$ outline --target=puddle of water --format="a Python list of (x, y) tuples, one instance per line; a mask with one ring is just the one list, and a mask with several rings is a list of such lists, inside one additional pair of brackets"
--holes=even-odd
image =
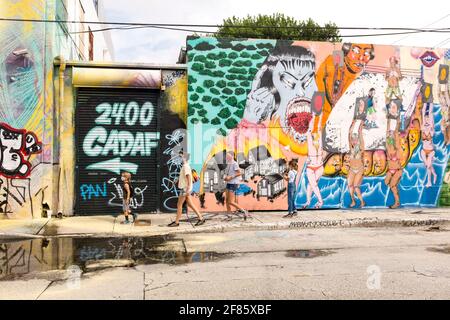
[(317, 250), (311, 249), (313, 250), (291, 250), (287, 251), (286, 256), (286, 257), (297, 258), (313, 258), (321, 256), (325, 256), (335, 253), (331, 251), (321, 250)]
[(164, 263), (172, 265), (200, 262), (218, 261), (228, 255), (211, 252), (188, 252), (173, 250), (175, 243), (177, 248), (184, 250), (184, 245), (181, 239), (177, 239), (173, 236), (154, 236), (148, 237), (96, 238), (97, 237), (81, 238), (44, 238), (10, 242), (4, 241), (0, 242), (0, 280), (13, 279), (31, 273), (55, 270), (65, 270), (72, 266), (77, 266), (84, 270), (87, 261), (92, 260), (119, 259), (132, 259), (138, 264), (149, 264)]
[(46, 224), (43, 229), (42, 234), (44, 236), (50, 237), (51, 236), (56, 236), (58, 233), (58, 229), (56, 225), (48, 224)]
[(450, 246), (446, 246), (446, 247), (439, 248), (435, 247), (427, 248), (428, 251), (442, 253), (446, 254), (450, 254)]

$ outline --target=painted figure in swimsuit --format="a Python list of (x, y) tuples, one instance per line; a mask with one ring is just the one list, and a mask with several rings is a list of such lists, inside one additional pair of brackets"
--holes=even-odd
[(398, 208), (400, 205), (400, 201), (398, 185), (402, 176), (403, 169), (401, 164), (400, 155), (400, 151), (401, 147), (400, 142), (400, 135), (399, 131), (400, 127), (400, 121), (398, 120), (399, 114), (399, 108), (396, 103), (392, 103), (388, 106), (387, 123), (386, 148), (387, 162), (387, 171), (385, 179), (385, 183), (392, 191), (394, 198), (394, 204), (388, 207), (392, 209)]
[(321, 130), (317, 133), (312, 133), (313, 128), (314, 124), (314, 120), (312, 118), (310, 121), (309, 128), (307, 134), (307, 139), (308, 149), (307, 160), (306, 173), (308, 181), (307, 192), (307, 201), (303, 208), (309, 207), (311, 201), (312, 193), (316, 195), (318, 201), (315, 208), (319, 208), (323, 205), (323, 201), (318, 184), (319, 181), (322, 176), (324, 171), (323, 164), (323, 160), (322, 137)]
[(356, 194), (360, 202), (360, 207), (364, 207), (365, 203), (362, 197), (360, 186), (362, 182), (364, 173), (364, 144), (362, 131), (366, 110), (364, 99), (357, 100), (355, 116), (349, 131), (349, 171), (347, 177), (348, 187), (351, 199), (350, 207), (354, 207), (356, 204), (354, 196)]
[(427, 170), (427, 180), (426, 187), (431, 187), (431, 180), (433, 176), (433, 184), (435, 184), (437, 179), (436, 173), (433, 167), (433, 163), (435, 154), (433, 142), (434, 130), (433, 103), (424, 103), (422, 110), (422, 129), (421, 127), (422, 145), (421, 156)]
[(398, 60), (394, 55), (389, 58), (390, 67), (386, 72), (385, 78), (388, 84), (385, 94), (386, 100), (386, 104), (389, 104), (392, 99), (402, 99), (401, 92), (399, 86), (399, 82), (402, 78), (402, 75), (400, 69)]

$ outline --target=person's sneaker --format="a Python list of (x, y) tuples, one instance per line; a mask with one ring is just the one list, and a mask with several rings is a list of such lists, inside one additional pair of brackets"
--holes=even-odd
[(195, 225), (195, 226), (199, 226), (204, 224), (206, 221), (204, 217), (203, 219), (199, 220)]
[(179, 223), (177, 223), (174, 221), (172, 222), (166, 226), (170, 227), (178, 227), (179, 225)]
[(246, 221), (248, 217), (248, 211), (246, 210), (239, 210), (238, 212), (244, 215), (244, 221)]
[(133, 218), (133, 223), (136, 222), (138, 215), (138, 214), (133, 212), (132, 214)]
[(288, 218), (292, 216), (294, 214), (290, 212), (289, 213), (283, 216), (283, 218)]
[(128, 220), (125, 220), (121, 223), (124, 224), (129, 224), (132, 223)]

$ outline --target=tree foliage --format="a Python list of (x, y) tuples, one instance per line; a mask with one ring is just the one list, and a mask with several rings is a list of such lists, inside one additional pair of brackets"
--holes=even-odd
[[(272, 15), (266, 15), (248, 16), (244, 18), (239, 18), (234, 16), (223, 21), (223, 26), (219, 28), (216, 37), (221, 38), (247, 38), (270, 39), (300, 40), (319, 41), (326, 41), (337, 42), (341, 41), (339, 30), (335, 24), (330, 22), (325, 24), (323, 27), (310, 18), (304, 21), (298, 20), (292, 17), (286, 16), (283, 14), (277, 13)], [(273, 26), (273, 28), (254, 28), (259, 26)]]

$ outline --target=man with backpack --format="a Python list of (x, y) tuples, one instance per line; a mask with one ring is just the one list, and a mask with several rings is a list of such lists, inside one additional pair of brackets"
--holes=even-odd
[(194, 177), (192, 170), (188, 162), (189, 155), (184, 153), (180, 150), (179, 156), (182, 158), (183, 164), (182, 168), (181, 168), (178, 180), (178, 187), (180, 190), (177, 206), (177, 213), (175, 221), (174, 221), (167, 226), (172, 227), (178, 227), (180, 218), (182, 214), (183, 204), (186, 202), (188, 206), (196, 213), (198, 217), (198, 221), (194, 226), (199, 226), (205, 223), (205, 219), (204, 219), (194, 203), (193, 203), (191, 194), (193, 189)]

